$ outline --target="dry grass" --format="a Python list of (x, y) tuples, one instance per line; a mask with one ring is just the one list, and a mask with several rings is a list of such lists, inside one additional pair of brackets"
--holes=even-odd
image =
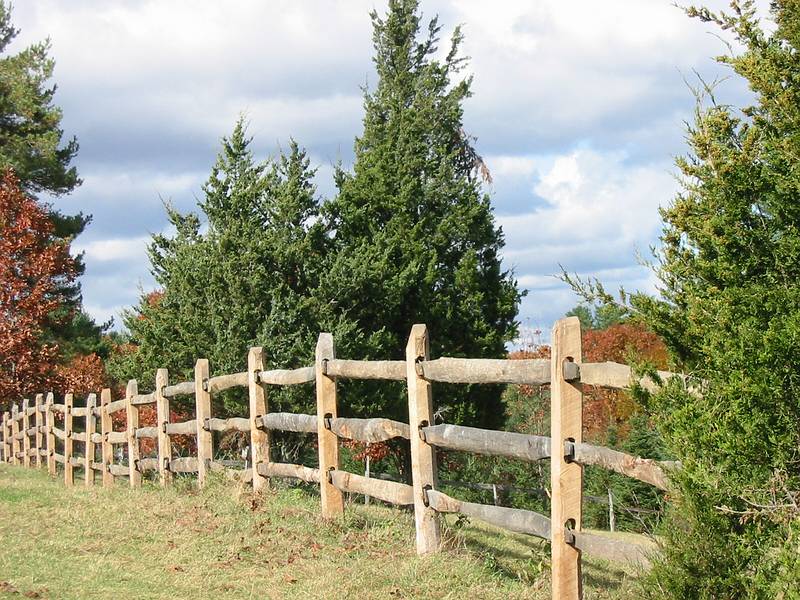
[[(414, 552), (413, 521), (409, 512), (378, 506), (349, 505), (343, 520), (328, 523), (318, 517), (318, 498), (300, 489), (279, 489), (258, 497), (228, 481), (213, 481), (203, 492), (195, 492), (189, 480), (166, 491), (150, 485), (134, 492), (122, 484), (112, 489), (77, 487), (69, 490), (40, 471), (0, 465), (0, 598), (135, 598), (140, 599), (185, 598), (462, 598), (486, 599), (549, 598), (547, 545), (529, 537), (501, 533), (489, 527), (449, 518), (445, 529), (448, 550), (432, 557), (418, 558)], [(632, 576), (621, 569), (598, 561), (584, 560), (585, 598), (636, 598)]]

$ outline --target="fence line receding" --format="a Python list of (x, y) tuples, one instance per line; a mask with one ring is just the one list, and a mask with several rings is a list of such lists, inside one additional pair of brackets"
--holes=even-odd
[[(626, 388), (635, 383), (651, 389), (657, 384), (649, 378), (637, 379), (629, 366), (612, 363), (582, 363), (580, 323), (576, 317), (559, 320), (552, 331), (551, 358), (526, 360), (451, 358), (430, 359), (427, 326), (415, 325), (409, 338), (404, 362), (336, 359), (333, 336), (320, 333), (314, 365), (296, 369), (267, 369), (268, 358), (260, 347), (249, 349), (246, 371), (210, 377), (208, 359), (197, 359), (194, 380), (170, 384), (167, 369), (158, 369), (153, 393), (139, 394), (137, 380), (128, 382), (124, 399), (113, 400), (109, 388), (88, 396), (84, 406), (76, 408), (71, 392), (58, 404), (52, 393), (36, 395), (32, 403), (27, 399), (2, 415), (0, 451), (4, 462), (31, 467), (46, 467), (53, 477), (62, 464), (65, 485), (74, 486), (76, 469), (83, 471), (84, 486), (94, 486), (98, 473), (104, 487), (126, 477), (131, 487), (140, 487), (144, 472), (155, 471), (162, 486), (170, 485), (176, 473), (195, 474), (201, 487), (209, 471), (230, 471), (230, 462), (213, 460), (213, 432), (239, 431), (249, 434), (251, 462), (236, 474), (260, 490), (274, 477), (293, 478), (320, 485), (321, 513), (331, 519), (344, 513), (343, 493), (361, 494), (393, 504), (414, 506), (417, 553), (426, 554), (440, 550), (439, 514), (460, 513), (504, 529), (551, 540), (552, 598), (571, 600), (583, 596), (580, 569), (582, 551), (611, 560), (648, 564), (644, 546), (581, 531), (584, 465), (597, 465), (666, 490), (669, 471), (680, 464), (641, 458), (582, 442), (582, 384)], [(549, 517), (534, 511), (468, 502), (451, 497), (439, 490), (435, 450), (445, 449), (534, 461), (551, 458), (551, 513)], [(433, 423), (433, 395), (435, 382), (474, 384), (506, 383), (536, 385), (551, 385), (551, 437)], [(409, 424), (384, 418), (340, 418), (337, 412), (337, 379), (405, 380), (407, 384)], [(409, 439), (411, 446), (412, 485), (343, 471), (339, 464), (339, 439), (373, 443), (395, 438)], [(320, 467), (270, 461), (270, 433), (277, 430), (317, 435)], [(315, 384), (317, 403), (316, 415), (269, 412), (268, 387), (311, 384)], [(235, 387), (248, 388), (249, 415), (224, 419), (212, 417), (212, 396)], [(170, 422), (170, 399), (188, 395), (195, 396), (195, 418), (180, 422)], [(171, 436), (188, 435), (196, 437), (197, 456), (173, 458)], [(156, 426), (139, 427), (139, 407), (156, 405)], [(140, 440), (155, 439), (156, 458), (140, 458)], [(126, 431), (113, 431), (112, 414), (126, 411)], [(659, 371), (661, 380), (685, 376)], [(76, 419), (84, 420), (83, 432), (73, 431)]]

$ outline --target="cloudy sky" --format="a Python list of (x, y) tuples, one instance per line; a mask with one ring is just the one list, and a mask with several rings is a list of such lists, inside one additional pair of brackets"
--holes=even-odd
[[(369, 10), (385, 11), (385, 2), (354, 0), (126, 0), (17, 0), (13, 17), (21, 31), (15, 49), (50, 36), (56, 65), (57, 103), (64, 109), (64, 130), (80, 140), (77, 166), (85, 183), (76, 192), (54, 203), (65, 212), (89, 212), (94, 220), (75, 245), (86, 254), (87, 271), (83, 281), (85, 306), (94, 317), (105, 320), (134, 303), (141, 291), (154, 288), (144, 249), (151, 233), (164, 230), (166, 223), (162, 202), (167, 199), (182, 210), (191, 210), (214, 160), (220, 137), (230, 132), (239, 113), (248, 117), (257, 155), (271, 156), (292, 137), (307, 147), (318, 170), (319, 195), (332, 195), (331, 166), (340, 159), (351, 164), (353, 139), (361, 130), (363, 84), (374, 84)], [(685, 151), (683, 122), (691, 118), (695, 102), (686, 82), (698, 73), (708, 80), (729, 74), (711, 59), (725, 50), (713, 27), (688, 18), (668, 0), (540, 0), (489, 2), (482, 0), (422, 0), (424, 15), (438, 14), (447, 31), (462, 23), (474, 78), (474, 96), (466, 105), (465, 127), (473, 136), (495, 179), (490, 191), (498, 220), (507, 235), (504, 260), (528, 291), (519, 316), (524, 326), (549, 330), (553, 321), (577, 303), (573, 293), (554, 277), (560, 267), (631, 289), (654, 289), (654, 280), (635, 258), (656, 242), (660, 228), (658, 206), (668, 204), (676, 189), (673, 158)], [(748, 91), (734, 78), (719, 88), (724, 101), (743, 102)], [(720, 9), (726, 2), (709, 0), (706, 5)]]

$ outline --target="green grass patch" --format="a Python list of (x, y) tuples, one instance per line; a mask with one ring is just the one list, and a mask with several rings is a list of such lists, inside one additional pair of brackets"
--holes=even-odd
[[(199, 493), (188, 479), (167, 490), (146, 483), (142, 490), (130, 490), (123, 482), (111, 489), (76, 487), (69, 490), (42, 471), (0, 464), (0, 598), (56, 598), (60, 599), (127, 598), (147, 599), (178, 598), (462, 598), (488, 599), (549, 598), (549, 551), (546, 544), (533, 538), (501, 532), (490, 527), (449, 516), (445, 522), (446, 551), (423, 559), (415, 555), (412, 513), (394, 508), (349, 502), (344, 518), (328, 523), (319, 517), (319, 499), (312, 493), (296, 488), (277, 489), (255, 497), (247, 487), (217, 478)], [(633, 573), (604, 562), (584, 559), (585, 598), (636, 598)]]

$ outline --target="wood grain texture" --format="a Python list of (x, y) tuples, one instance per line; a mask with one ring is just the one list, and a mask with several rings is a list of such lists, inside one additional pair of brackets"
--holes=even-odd
[(163, 391), (163, 395), (168, 398), (175, 397), (181, 395), (191, 395), (195, 393), (195, 384), (193, 380), (172, 385), (166, 386)]
[(209, 361), (205, 359), (198, 359), (195, 366), (195, 401), (197, 429), (196, 428), (197, 442), (198, 477), (198, 486), (203, 487), (206, 481), (207, 471), (207, 465), (213, 458), (213, 438), (212, 433), (204, 428), (205, 420), (211, 418), (211, 395), (206, 389), (205, 383), (209, 376)]
[(140, 456), (139, 442), (136, 436), (136, 431), (139, 426), (139, 410), (138, 406), (133, 404), (132, 400), (138, 393), (138, 382), (135, 380), (130, 380), (127, 385), (125, 398), (127, 422), (126, 429), (126, 436), (128, 452), (128, 467), (129, 483), (132, 488), (136, 488), (141, 487), (141, 473), (138, 469), (138, 463)]
[(7, 411), (3, 413), (3, 461), (10, 464), (12, 461), (12, 440), (11, 413)]
[(423, 427), (420, 431), (427, 443), (442, 448), (476, 453), (486, 455), (503, 456), (531, 461), (536, 461), (551, 456), (551, 445), (549, 437), (529, 435), (511, 432), (497, 431), (447, 424)]
[(507, 383), (540, 385), (550, 382), (550, 361), (546, 359), (511, 360), (505, 359), (479, 359), (443, 357), (432, 361), (425, 361), (421, 363), (424, 378), (430, 381), (435, 381), (453, 383)]
[(430, 382), (418, 375), (416, 363), (429, 360), (429, 343), (427, 327), (422, 324), (415, 324), (412, 329), (406, 348), (406, 369), (409, 409), (409, 428), (416, 434), (410, 436), (411, 459), (417, 554), (424, 555), (440, 551), (441, 541), (440, 526), (437, 513), (427, 505), (425, 491), (437, 488), (437, 461), (434, 447), (426, 443), (418, 434), (419, 429), (431, 425), (433, 421), (432, 390)]
[(134, 395), (131, 399), (131, 404), (138, 406), (143, 406), (155, 403), (155, 393), (150, 393), (148, 394), (138, 394)]
[(335, 379), (324, 374), (324, 362), (335, 358), (335, 351), (333, 337), (330, 333), (320, 333), (316, 347), (315, 360), (317, 411), (317, 427), (319, 458), (321, 503), (323, 518), (334, 518), (343, 514), (343, 496), (340, 490), (328, 481), (327, 472), (339, 468), (338, 438), (335, 433), (326, 428), (326, 418), (337, 418), (337, 392)]
[(167, 369), (161, 368), (156, 371), (155, 385), (156, 415), (157, 420), (156, 424), (157, 432), (159, 482), (162, 487), (166, 487), (172, 483), (173, 479), (172, 473), (169, 469), (169, 462), (172, 457), (172, 453), (171, 440), (167, 432), (167, 428), (170, 420), (170, 400), (163, 394), (164, 390), (168, 385), (169, 374)]
[(359, 418), (335, 418), (330, 421), (330, 428), (338, 437), (369, 443), (374, 443), (396, 438), (402, 438), (409, 439), (410, 435), (408, 424), (384, 418), (363, 419)]
[(127, 410), (127, 400), (124, 398), (119, 400), (115, 401), (109, 403), (107, 407), (107, 412), (110, 414), (123, 410)]
[(94, 485), (95, 481), (95, 472), (92, 466), (95, 461), (95, 442), (93, 436), (96, 429), (96, 418), (94, 412), (97, 402), (96, 394), (90, 394), (87, 399), (86, 407), (85, 428), (84, 481), (84, 485), (88, 487)]
[(458, 513), (475, 518), (507, 530), (536, 536), (545, 539), (549, 539), (551, 534), (550, 519), (544, 515), (532, 511), (496, 506), (479, 504), (458, 500), (436, 490), (427, 491), (430, 506), (438, 512), (445, 513)]
[(238, 373), (216, 376), (209, 379), (207, 387), (210, 394), (216, 394), (235, 387), (246, 387), (248, 384), (248, 372), (241, 372)]
[(320, 483), (320, 470), (318, 469), (296, 464), (271, 462), (268, 463), (262, 462), (257, 467), (259, 474), (264, 477), (275, 477), (294, 478), (311, 483)]
[(282, 369), (263, 371), (259, 374), (259, 381), (264, 384), (273, 385), (295, 385), (315, 382), (315, 367), (302, 367), (302, 368), (286, 370)]
[(64, 477), (65, 485), (69, 487), (74, 486), (74, 474), (72, 461), (73, 455), (73, 442), (72, 438), (73, 420), (72, 409), (74, 400), (72, 393), (66, 393), (64, 400), (64, 429), (63, 433), (64, 461)]
[(389, 503), (399, 505), (410, 505), (414, 504), (413, 491), (413, 486), (393, 481), (367, 477), (340, 470), (329, 471), (332, 483), (340, 491), (365, 495), (382, 500)]
[(204, 425), (204, 428), (209, 431), (224, 432), (231, 431), (250, 432), (250, 421), (248, 418), (238, 417), (232, 417), (227, 419), (213, 418), (207, 419)]
[(334, 359), (327, 361), (326, 370), (326, 374), (330, 377), (336, 377), (356, 379), (398, 380), (402, 381), (406, 379), (406, 372), (405, 361), (376, 361)]
[(654, 550), (650, 547), (600, 535), (583, 532), (574, 532), (575, 547), (583, 552), (612, 561), (634, 564), (645, 568), (649, 566), (651, 562), (650, 557)]
[(37, 468), (41, 468), (45, 464), (42, 458), (43, 455), (41, 451), (45, 448), (44, 435), (44, 415), (41, 410), (44, 400), (44, 394), (36, 394), (34, 401), (34, 423), (36, 431), (34, 437), (34, 447), (36, 451), (35, 456), (36, 458), (35, 463)]
[(265, 354), (262, 347), (251, 347), (248, 353), (248, 365), (247, 378), (249, 411), (248, 426), (250, 437), (251, 466), (253, 491), (259, 493), (268, 487), (268, 478), (260, 474), (258, 470), (258, 464), (268, 463), (270, 459), (270, 437), (268, 431), (260, 428), (260, 418), (268, 413), (268, 399), (266, 387), (260, 380), (260, 373), (266, 369), (267, 364)]
[(576, 316), (558, 320), (552, 330), (551, 343), (551, 431), (552, 447), (560, 450), (551, 457), (551, 552), (552, 596), (553, 600), (576, 600), (582, 597), (582, 588), (580, 551), (567, 542), (566, 534), (567, 526), (577, 532), (581, 530), (583, 474), (581, 464), (567, 462), (562, 449), (565, 441), (582, 442), (582, 391), (580, 385), (571, 383), (564, 379), (563, 364), (568, 361), (580, 364), (582, 356), (580, 322)]
[(573, 460), (577, 463), (585, 465), (595, 465), (650, 484), (660, 489), (665, 490), (669, 489), (669, 483), (668, 474), (669, 470), (680, 468), (680, 463), (669, 461), (662, 462), (650, 459), (645, 459), (618, 451), (607, 448), (584, 443), (574, 443), (567, 442), (564, 447), (567, 454), (571, 449), (574, 456)]
[(30, 437), (28, 432), (30, 428), (30, 412), (29, 414), (30, 403), (30, 399), (23, 399), (22, 404), (22, 410), (21, 414), (22, 418), (22, 430), (23, 434), (22, 439), (23, 465), (25, 467), (30, 467), (31, 463), (30, 456), (31, 442)]
[(259, 427), (269, 430), (275, 430), (288, 431), (302, 433), (317, 433), (317, 419), (316, 415), (312, 415), (289, 413), (269, 413), (261, 417)]
[(135, 434), (136, 439), (158, 439), (158, 428), (154, 426), (149, 427), (140, 427), (136, 429)]
[(168, 435), (197, 435), (197, 419), (193, 419), (188, 421), (176, 423), (169, 423), (166, 427), (166, 431)]

